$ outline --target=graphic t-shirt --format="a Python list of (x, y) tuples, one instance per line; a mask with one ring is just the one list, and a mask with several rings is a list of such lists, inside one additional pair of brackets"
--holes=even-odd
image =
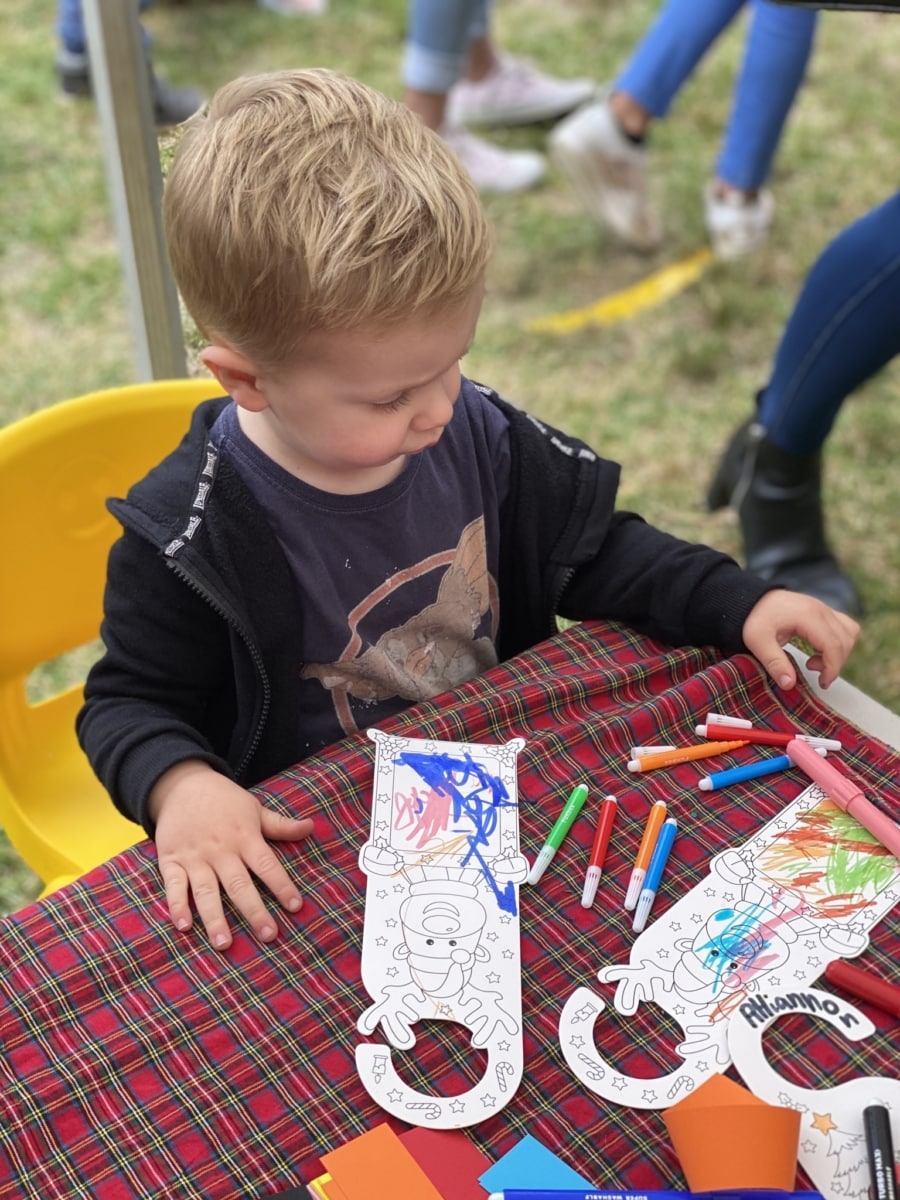
[(265, 511), (296, 578), (303, 659), (296, 664), (302, 755), (311, 753), (349, 733), (375, 724), (410, 705), (465, 682), (497, 662), (495, 640), (498, 623), (499, 508), (509, 483), (509, 447), (507, 419), (466, 380), (452, 418), (436, 446), (409, 459), (399, 476), (384, 488), (358, 495), (335, 495), (305, 484), (270, 459), (242, 433), (233, 403), (222, 412), (211, 434)]

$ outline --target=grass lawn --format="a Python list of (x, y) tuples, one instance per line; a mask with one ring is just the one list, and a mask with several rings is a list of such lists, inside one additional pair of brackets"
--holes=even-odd
[[(624, 467), (620, 502), (674, 533), (739, 553), (734, 514), (705, 512), (701, 498), (726, 436), (750, 411), (805, 273), (831, 236), (892, 192), (900, 133), (896, 81), (900, 58), (900, 15), (830, 12), (821, 14), (818, 41), (808, 78), (790, 119), (772, 183), (778, 209), (771, 241), (751, 259), (711, 266), (694, 286), (634, 319), (566, 334), (532, 332), (531, 321), (592, 304), (704, 246), (700, 191), (712, 170), (743, 45), (744, 27), (740, 19), (708, 55), (651, 141), (654, 192), (664, 215), (668, 239), (657, 254), (641, 258), (616, 245), (587, 217), (562, 178), (551, 170), (544, 184), (526, 195), (487, 198), (499, 239), (479, 336), (463, 368), (538, 415), (577, 433)], [(5, 0), (0, 113), (5, 131), (0, 176), (0, 328), (9, 370), (0, 399), (0, 425), (64, 397), (134, 379), (127, 308), (109, 209), (96, 113), (90, 102), (63, 102), (57, 95), (53, 70), (55, 5), (52, 0)], [(288, 20), (261, 9), (251, 0), (162, 0), (147, 15), (159, 72), (174, 83), (195, 83), (208, 94), (234, 75), (305, 64), (338, 67), (398, 96), (407, 0), (335, 0), (324, 17)], [(900, 710), (900, 572), (897, 367), (889, 367), (846, 404), (827, 449), (827, 512), (831, 539), (867, 599), (864, 633), (845, 676), (896, 712)], [(658, 9), (655, 0), (497, 0), (494, 31), (502, 47), (532, 57), (551, 72), (608, 80), (622, 64)], [(36, 894), (37, 882), (0, 841), (0, 911), (11, 911)], [(492, 134), (508, 146), (542, 148), (548, 130), (539, 126)]]

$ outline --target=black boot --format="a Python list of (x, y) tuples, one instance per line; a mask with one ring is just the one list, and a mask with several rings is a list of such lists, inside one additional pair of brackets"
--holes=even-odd
[(821, 496), (821, 452), (801, 456), (783, 451), (767, 438), (764, 427), (753, 417), (736, 431), (727, 447), (706, 497), (710, 512), (729, 504), (739, 513), (747, 569), (762, 578), (815, 597), (844, 613), (859, 615), (863, 608), (860, 594), (851, 579), (844, 574), (826, 542)]
[[(158, 77), (148, 59), (149, 84), (154, 121), (157, 127), (163, 128), (183, 122), (195, 113), (203, 103), (203, 97), (196, 89), (174, 87)], [(56, 57), (55, 64), (61, 92), (67, 96), (91, 97), (93, 92), (87, 55), (60, 48)]]

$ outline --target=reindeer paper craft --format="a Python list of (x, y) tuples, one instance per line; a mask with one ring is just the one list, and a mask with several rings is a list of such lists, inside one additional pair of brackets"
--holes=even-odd
[(601, 1032), (606, 1002), (588, 987), (578, 987), (564, 1004), (559, 1023), (560, 1044), (569, 1067), (590, 1091), (618, 1103), (646, 1109), (668, 1108), (714, 1072), (722, 1072), (730, 1062), (727, 1029), (729, 1016), (750, 998), (783, 986), (802, 987), (818, 977), (832, 958), (857, 956), (868, 944), (869, 931), (900, 900), (900, 863), (851, 817), (836, 806), (816, 784), (811, 786), (739, 849), (726, 850), (712, 859), (708, 876), (636, 937), (628, 963), (604, 965), (597, 974), (602, 983), (616, 983), (615, 1006), (620, 1013), (633, 1014), (641, 1003), (654, 1002), (678, 1023), (685, 1037), (677, 1048), (683, 1059), (669, 1074), (653, 1079), (630, 1077), (604, 1058), (594, 1039)]
[[(521, 1081), (523, 1066), (518, 886), (527, 876), (528, 864), (518, 849), (517, 755), (525, 742), (516, 738), (502, 745), (479, 745), (392, 737), (373, 729), (368, 732), (376, 747), (370, 836), (360, 851), (359, 865), (368, 878), (362, 957), (363, 982), (373, 1001), (356, 1022), (361, 1033), (372, 1035), (379, 1029), (389, 1045), (358, 1044), (355, 1061), (363, 1084), (376, 1103), (408, 1123), (443, 1128), (463, 1127), (484, 1119), (508, 1103)], [(390, 1046), (406, 1050), (415, 1044), (414, 1024), (426, 1018), (459, 1022), (470, 1032), (471, 1045), (487, 1052), (487, 1071), (467, 1093), (446, 1097), (417, 1093), (401, 1079), (392, 1063)]]

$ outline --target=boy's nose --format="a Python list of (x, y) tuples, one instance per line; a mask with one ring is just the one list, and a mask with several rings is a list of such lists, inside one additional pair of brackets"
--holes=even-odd
[(441, 383), (437, 383), (428, 390), (427, 395), (423, 395), (412, 423), (413, 428), (418, 432), (427, 432), (433, 429), (446, 426), (451, 421), (454, 405), (454, 398), (448, 397), (445, 387)]

